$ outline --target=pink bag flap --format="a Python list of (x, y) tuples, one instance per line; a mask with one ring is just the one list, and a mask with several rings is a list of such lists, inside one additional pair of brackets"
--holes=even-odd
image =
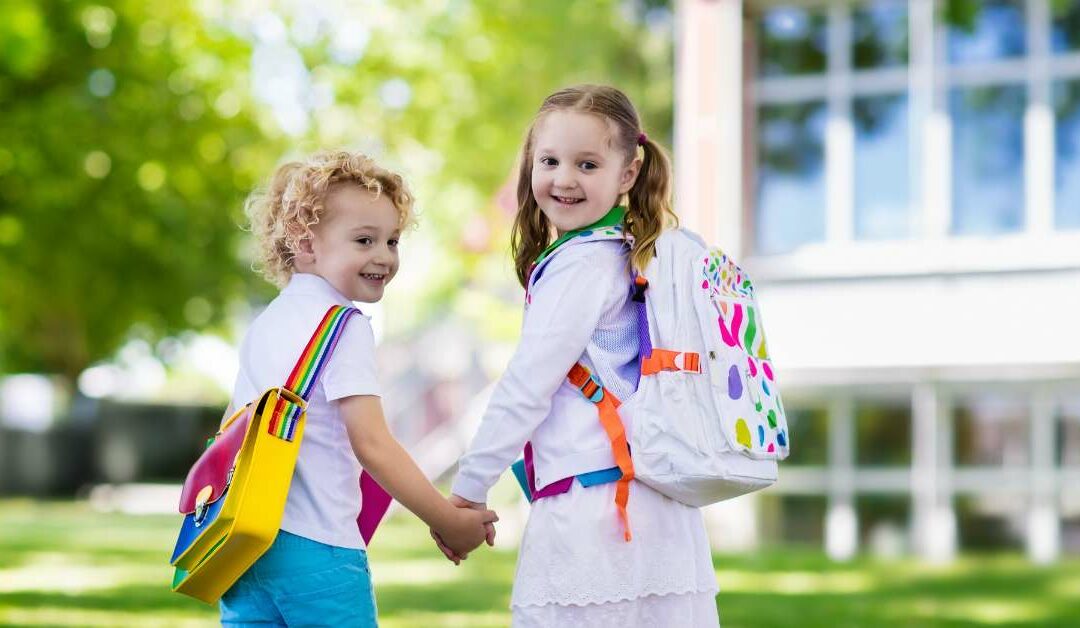
[(248, 404), (240, 417), (232, 422), (214, 441), (204, 452), (190, 470), (184, 483), (179, 506), (180, 514), (189, 514), (195, 512), (198, 493), (206, 486), (212, 486), (212, 494), (206, 503), (213, 503), (223, 495), (227, 486), (229, 472), (232, 467), (237, 454), (242, 446), (252, 414), (256, 408), (256, 404)]
[(389, 508), (392, 498), (386, 490), (365, 471), (362, 471), (360, 479), (361, 505), (361, 510), (357, 519), (359, 529), (365, 544), (369, 544), (374, 533)]

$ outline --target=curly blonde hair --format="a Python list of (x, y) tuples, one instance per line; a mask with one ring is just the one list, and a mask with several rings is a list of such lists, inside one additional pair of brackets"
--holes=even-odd
[(244, 209), (258, 244), (257, 258), (254, 267), (269, 281), (280, 287), (286, 284), (294, 271), (293, 261), (301, 241), (311, 237), (311, 230), (325, 214), (325, 199), (334, 186), (346, 183), (357, 184), (376, 195), (385, 194), (399, 212), (399, 228), (404, 229), (415, 224), (414, 199), (403, 178), (398, 174), (382, 167), (363, 153), (344, 151), (322, 151), (304, 160), (283, 164), (275, 171), (266, 188), (257, 190), (247, 198)]

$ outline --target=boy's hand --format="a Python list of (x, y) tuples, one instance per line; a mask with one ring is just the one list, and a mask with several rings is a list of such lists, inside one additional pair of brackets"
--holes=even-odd
[(496, 513), (481, 506), (477, 508), (469, 507), (460, 507), (454, 511), (454, 517), (438, 529), (432, 529), (431, 534), (437, 545), (447, 558), (457, 564), (467, 557), (468, 553), (487, 540), (491, 544), (494, 539), (492, 523), (498, 520)]
[[(451, 549), (434, 529), (428, 529), (437, 546), (443, 553), (447, 559), (453, 562), (457, 565), (468, 557), (468, 552), (458, 553)], [(456, 495), (451, 495), (447, 500), (454, 506), (460, 508), (467, 508), (483, 512), (487, 511), (485, 503), (472, 502), (460, 497)], [(493, 522), (485, 523), (485, 542), (490, 546), (494, 546), (495, 534), (495, 527)]]
[(445, 544), (442, 539), (434, 529), (429, 528), (430, 535), (435, 542), (439, 550), (443, 553), (445, 557), (456, 565), (460, 565), (460, 561), (467, 559), (467, 555), (458, 555)]
[[(459, 508), (469, 508), (474, 510), (487, 511), (486, 503), (472, 502), (452, 493), (448, 499), (450, 503)], [(489, 546), (493, 546), (496, 534), (494, 523), (485, 523), (486, 534), (484, 539)]]

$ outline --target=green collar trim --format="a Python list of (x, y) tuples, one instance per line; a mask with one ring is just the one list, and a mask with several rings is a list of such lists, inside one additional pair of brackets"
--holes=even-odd
[(596, 230), (607, 227), (611, 227), (622, 224), (626, 210), (624, 206), (615, 206), (610, 211), (597, 221), (592, 224), (582, 228), (566, 232), (546, 248), (536, 259), (534, 263), (538, 264), (541, 262), (563, 244), (572, 239), (580, 235)]

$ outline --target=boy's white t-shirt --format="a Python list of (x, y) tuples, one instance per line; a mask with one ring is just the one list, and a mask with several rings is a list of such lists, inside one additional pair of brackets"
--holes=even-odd
[[(380, 395), (375, 370), (375, 346), (373, 333), (368, 316), (352, 315), (309, 400), (304, 433), (280, 529), (329, 545), (350, 548), (365, 548), (356, 521), (361, 505), (359, 482), (361, 467), (353, 452), (336, 400), (353, 395)], [(238, 408), (255, 399), (268, 388), (283, 385), (311, 336), (331, 305), (354, 305), (318, 275), (298, 273), (292, 276), (288, 284), (249, 327), (239, 351), (239, 370), (232, 398), (232, 408)]]

